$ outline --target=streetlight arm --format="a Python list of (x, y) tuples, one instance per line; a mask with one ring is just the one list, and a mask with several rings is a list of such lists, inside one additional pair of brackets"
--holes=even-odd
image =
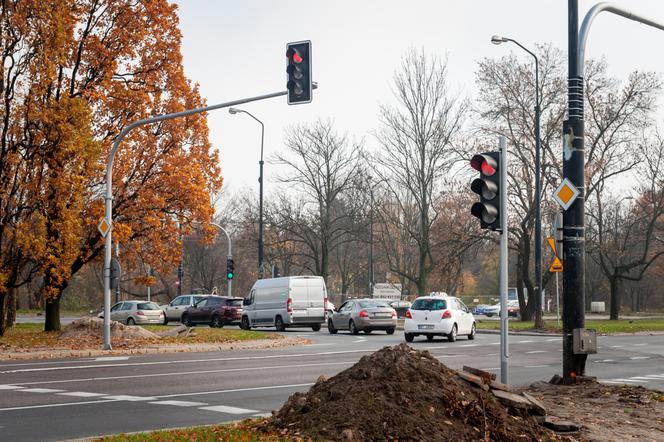
[(232, 248), (231, 239), (229, 234), (222, 226), (217, 223), (212, 222), (209, 224), (217, 228), (222, 231), (225, 235), (227, 239), (228, 243), (228, 257), (232, 257)]
[(579, 34), (578, 53), (577, 63), (579, 76), (584, 77), (585, 52), (586, 44), (590, 27), (596, 16), (603, 11), (611, 12), (622, 17), (648, 25), (664, 31), (664, 23), (650, 19), (613, 4), (607, 2), (603, 2), (596, 5), (589, 10), (584, 19), (580, 28)]
[(264, 123), (249, 112), (245, 110), (236, 110), (237, 113), (244, 113), (248, 115), (256, 121), (261, 125), (261, 149), (260, 160), (262, 163), (263, 159), (263, 154), (264, 134)]

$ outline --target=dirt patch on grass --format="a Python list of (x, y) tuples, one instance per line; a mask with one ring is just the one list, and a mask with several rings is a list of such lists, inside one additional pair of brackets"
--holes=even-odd
[(362, 357), (358, 363), (329, 379), (321, 378), (306, 394), (298, 393), (292, 395), (281, 409), (277, 411), (267, 425), (293, 436), (322, 440), (347, 440), (358, 441), (391, 440), (467, 441), (484, 440), (519, 441), (556, 440), (556, 434), (542, 427), (533, 416), (502, 406), (493, 394), (472, 386), (459, 378), (455, 371), (449, 369), (426, 351), (417, 351), (402, 343), (394, 347), (387, 347), (370, 355)]
[(664, 441), (664, 393), (643, 388), (639, 386), (621, 385), (608, 385), (592, 382), (569, 386), (561, 385), (554, 385), (544, 382), (539, 382), (530, 386), (526, 391), (535, 396), (545, 404), (548, 413), (561, 419), (574, 421), (582, 425), (578, 434), (572, 435), (571, 440), (590, 441), (621, 441), (629, 440), (652, 441)]
[[(60, 340), (68, 340), (70, 339), (81, 340), (91, 337), (97, 338), (103, 334), (103, 319), (98, 318), (84, 317), (76, 320), (65, 326), (62, 332), (58, 338)], [(111, 321), (110, 325), (111, 339), (152, 340), (159, 340), (160, 336), (141, 327), (127, 326), (116, 321)]]

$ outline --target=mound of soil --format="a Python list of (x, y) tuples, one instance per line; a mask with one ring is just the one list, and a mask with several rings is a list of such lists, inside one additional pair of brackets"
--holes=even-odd
[(281, 409), (272, 416), (268, 425), (279, 431), (315, 440), (350, 440), (354, 441), (395, 440), (459, 441), (492, 440), (508, 441), (557, 440), (555, 434), (544, 428), (532, 417), (515, 410), (508, 411), (491, 393), (474, 387), (458, 378), (457, 374), (425, 351), (417, 351), (404, 344), (393, 347), (386, 347), (370, 355), (362, 357), (358, 363), (329, 379), (321, 378), (306, 394), (298, 393), (292, 395)]
[[(67, 339), (84, 339), (92, 337), (98, 338), (103, 334), (103, 318), (84, 317), (76, 320), (64, 327), (64, 328), (58, 339), (64, 340)], [(126, 326), (116, 321), (111, 321), (111, 339), (128, 339), (133, 340), (137, 339), (144, 340), (157, 340), (161, 338), (158, 335), (141, 327), (136, 327)]]

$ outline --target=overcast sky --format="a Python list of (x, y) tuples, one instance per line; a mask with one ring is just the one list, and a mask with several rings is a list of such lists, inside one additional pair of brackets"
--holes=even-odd
[[(182, 50), (186, 75), (199, 85), (208, 105), (285, 90), (286, 76), (285, 46), (288, 41), (312, 40), (313, 77), (319, 84), (311, 104), (288, 106), (284, 96), (241, 106), (265, 123), (266, 192), (275, 192), (276, 167), (268, 163), (272, 153), (283, 150), (284, 134), (290, 124), (332, 117), (337, 129), (365, 142), (369, 148), (376, 148), (371, 132), (377, 125), (378, 105), (392, 101), (391, 78), (403, 54), (411, 47), (422, 48), (428, 53), (449, 57), (449, 83), (471, 98), (475, 94), (474, 74), (478, 60), (484, 57), (499, 57), (513, 51), (525, 61), (530, 56), (512, 44), (496, 46), (489, 42), (493, 33), (507, 36), (534, 50), (535, 44), (548, 43), (567, 51), (567, 2), (563, 0), (400, 0), (178, 0), (183, 41)], [(605, 12), (594, 21), (588, 42), (587, 57), (606, 57), (612, 74), (622, 78), (635, 69), (664, 73), (664, 32)], [(257, 193), (258, 166), (260, 147), (260, 125), (245, 114), (231, 115), (224, 109), (209, 114), (210, 140), (220, 151), (224, 184), (232, 193), (248, 187)], [(664, 0), (616, 0), (615, 4), (664, 22)], [(580, 20), (597, 1), (579, 0)]]

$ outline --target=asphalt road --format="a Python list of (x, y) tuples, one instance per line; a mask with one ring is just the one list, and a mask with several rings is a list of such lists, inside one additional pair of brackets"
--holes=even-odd
[[(306, 330), (289, 330), (287, 334), (304, 336), (314, 341), (311, 345), (286, 348), (199, 353), (183, 353), (122, 357), (96, 358), (25, 362), (0, 362), (0, 439), (10, 441), (42, 441), (224, 422), (267, 413), (280, 407), (289, 395), (297, 391), (306, 391), (321, 374), (331, 376), (353, 364), (361, 357), (384, 346), (403, 342), (403, 332), (397, 331), (392, 337), (380, 332), (355, 336), (344, 333), (329, 336), (324, 329), (317, 333)], [(588, 373), (605, 382), (637, 384), (664, 390), (664, 341), (661, 336), (617, 336), (599, 338), (599, 354), (589, 357)], [(510, 383), (523, 386), (538, 380), (547, 380), (561, 371), (561, 338), (548, 336), (510, 336)], [(453, 369), (467, 365), (499, 373), (499, 335), (478, 333), (476, 340), (469, 341), (462, 337), (454, 344), (440, 338), (432, 342), (420, 339), (411, 344), (414, 348), (427, 350)]]

